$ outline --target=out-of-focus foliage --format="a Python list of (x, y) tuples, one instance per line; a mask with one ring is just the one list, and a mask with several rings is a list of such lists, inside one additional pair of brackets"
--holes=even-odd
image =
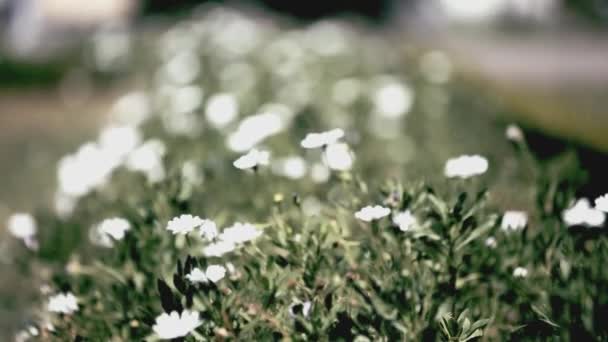
[[(255, 21), (235, 12), (218, 9), (179, 24), (137, 52), (144, 57), (138, 72), (147, 79), (146, 87), (120, 100), (112, 115), (114, 126), (60, 163), (57, 213), (37, 213), (39, 247), (19, 250), (12, 258), (18, 268), (44, 284), (33, 313), (37, 338), (52, 340), (132, 341), (158, 339), (153, 327), (163, 312), (198, 312), (201, 324), (186, 335), (185, 340), (417, 340), (469, 341), (483, 337), (502, 340), (565, 340), (584, 337), (607, 340), (608, 332), (603, 322), (608, 306), (608, 274), (601, 269), (608, 253), (604, 228), (568, 227), (561, 220), (584, 176), (572, 154), (539, 165), (527, 148), (523, 134), (503, 138), (501, 125), (474, 118), (467, 108), (488, 108), (481, 99), (464, 96), (452, 85), (449, 59), (440, 52), (417, 54), (406, 60), (406, 50), (389, 37), (380, 37), (342, 23), (325, 22), (304, 28), (281, 27), (267, 20)], [(184, 236), (166, 229), (168, 222), (185, 213), (213, 220), (224, 234), (234, 222), (252, 222), (262, 235), (225, 253), (207, 253), (210, 243), (196, 231)], [(446, 159), (465, 153), (482, 154), (489, 159), (489, 171), (471, 179), (445, 179), (443, 169)], [(337, 127), (347, 132), (342, 143), (305, 150), (299, 144), (307, 134)], [(270, 166), (261, 161), (253, 170), (236, 169), (232, 162), (253, 147), (271, 151)], [(96, 234), (103, 219), (123, 217), (130, 227), (102, 240)], [(228, 272), (218, 281), (193, 282), (191, 271), (221, 264)], [(369, 223), (355, 218), (355, 212), (368, 205), (382, 205), (387, 210)], [(502, 208), (525, 210), (528, 221), (504, 227)], [(77, 311), (67, 297), (45, 305), (57, 293), (71, 293), (77, 298)], [(188, 219), (173, 221), (174, 228), (188, 230)], [(231, 239), (250, 239), (242, 234)]]

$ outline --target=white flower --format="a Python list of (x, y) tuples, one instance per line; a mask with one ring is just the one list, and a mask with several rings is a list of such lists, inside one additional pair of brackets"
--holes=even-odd
[(137, 171), (145, 174), (149, 182), (154, 183), (163, 180), (165, 177), (165, 171), (162, 158), (166, 152), (166, 145), (160, 140), (152, 139), (147, 141), (130, 153), (126, 161), (126, 168), (132, 171)]
[(103, 221), (97, 225), (97, 231), (99, 235), (99, 242), (102, 246), (107, 247), (112, 247), (115, 240), (121, 240), (124, 238), (125, 234), (131, 227), (130, 222), (123, 218), (111, 218)]
[(572, 226), (577, 225), (581, 225), (591, 227), (595, 227), (602, 226), (605, 221), (605, 213), (599, 210), (592, 208), (588, 199), (583, 198), (578, 200), (575, 205), (568, 209), (563, 212), (562, 218), (567, 225)]
[(197, 268), (192, 269), (190, 273), (185, 276), (190, 282), (195, 283), (204, 283), (208, 281), (208, 280), (204, 271), (197, 267)]
[(520, 211), (507, 211), (503, 216), (501, 224), (501, 229), (505, 231), (516, 231), (524, 228), (527, 224), (528, 220), (528, 216), (526, 212)]
[(331, 175), (331, 173), (328, 167), (324, 164), (319, 162), (312, 165), (310, 172), (310, 175), (312, 179), (315, 183), (324, 183), (328, 181)]
[(520, 127), (514, 124), (511, 124), (506, 128), (505, 135), (507, 139), (515, 142), (519, 142), (524, 140), (524, 136), (523, 132)]
[(207, 257), (220, 257), (227, 253), (231, 252), (237, 247), (233, 242), (221, 240), (210, 244), (203, 248), (203, 254)]
[(67, 314), (71, 314), (78, 310), (78, 306), (76, 297), (72, 293), (68, 292), (69, 293), (62, 293), (54, 296), (50, 298), (47, 307), (50, 312), (53, 312)]
[(218, 231), (216, 223), (214, 221), (206, 219), (203, 219), (201, 224), (200, 225), (200, 230), (201, 236), (210, 241), (214, 239), (218, 236)]
[(603, 212), (608, 213), (608, 194), (606, 194), (604, 195), (599, 197), (595, 199), (595, 209)]
[(367, 206), (361, 209), (355, 213), (355, 217), (360, 220), (368, 222), (381, 219), (382, 218), (389, 215), (392, 211), (388, 208), (377, 205), (375, 206)]
[(208, 266), (205, 272), (206, 277), (211, 281), (215, 283), (224, 278), (226, 274), (226, 268), (222, 266), (218, 265), (211, 265), (209, 266)]
[(282, 118), (280, 114), (273, 112), (268, 112), (254, 115), (244, 118), (240, 123), (236, 131), (228, 136), (227, 141), (227, 145), (232, 151), (239, 152), (247, 151), (265, 139), (280, 132), (285, 128), (287, 123)]
[(290, 179), (299, 179), (305, 176), (307, 170), (307, 166), (306, 162), (302, 157), (296, 156), (293, 156), (285, 158), (279, 160), (273, 161), (272, 167), (272, 171), (276, 174), (286, 177)]
[(308, 133), (305, 138), (301, 141), (301, 145), (303, 148), (310, 149), (325, 147), (329, 145), (337, 143), (344, 135), (344, 131), (338, 128), (329, 131), (318, 133)]
[(324, 155), (324, 159), (328, 167), (333, 170), (343, 171), (347, 171), (351, 169), (354, 162), (354, 156), (350, 148), (347, 144), (343, 143), (338, 143), (327, 146)]
[(520, 267), (516, 267), (513, 272), (513, 276), (519, 278), (523, 278), (527, 277), (528, 273), (528, 271), (526, 268)]
[(36, 222), (34, 218), (31, 214), (25, 213), (16, 213), (9, 217), (7, 224), (9, 232), (15, 237), (19, 239), (26, 240), (31, 239), (36, 236), (37, 230), (37, 226)]
[(417, 220), (415, 216), (413, 215), (412, 214), (410, 210), (405, 210), (407, 211), (397, 213), (397, 214), (393, 216), (393, 224), (397, 226), (402, 231), (406, 231), (410, 230), (413, 226), (417, 224)]
[(238, 115), (238, 103), (235, 96), (229, 93), (219, 93), (210, 97), (207, 102), (205, 113), (207, 120), (216, 128), (222, 128), (231, 123)]
[(219, 236), (220, 240), (234, 244), (243, 243), (257, 238), (262, 235), (262, 231), (257, 229), (255, 226), (249, 223), (243, 223), (237, 222), (232, 226), (224, 229)]
[(304, 317), (309, 317), (311, 308), (312, 308), (312, 304), (310, 301), (300, 302), (299, 300), (295, 300), (289, 307), (289, 312), (290, 316), (294, 318), (298, 316), (298, 315), (302, 315)]
[(185, 235), (191, 232), (195, 229), (201, 226), (204, 222), (200, 217), (187, 214), (186, 214), (176, 217), (169, 221), (166, 229), (170, 231), (174, 234), (180, 234)]
[(234, 166), (239, 169), (252, 169), (256, 168), (261, 165), (268, 165), (270, 153), (267, 151), (260, 151), (256, 149), (251, 149), (247, 154), (242, 156), (233, 162)]
[(488, 169), (488, 163), (487, 159), (481, 156), (477, 155), (464, 155), (456, 158), (449, 159), (445, 165), (444, 173), (446, 177), (451, 178), (459, 177), (460, 178), (467, 178), (485, 173)]
[(185, 277), (190, 281), (194, 283), (206, 283), (210, 281), (216, 284), (220, 280), (224, 278), (226, 274), (226, 268), (222, 266), (218, 265), (211, 265), (204, 271), (198, 268), (195, 268)]
[(496, 248), (497, 244), (497, 241), (495, 237), (488, 237), (485, 241), (485, 245), (490, 248)]
[(396, 82), (391, 82), (381, 87), (375, 92), (373, 102), (374, 102), (375, 112), (385, 117), (392, 118), (403, 116), (409, 112), (414, 102), (414, 93), (407, 85)]
[(153, 331), (157, 334), (159, 338), (168, 340), (186, 336), (202, 324), (199, 318), (199, 313), (187, 310), (183, 310), (181, 314), (173, 310), (170, 314), (164, 313), (157, 317), (155, 325), (153, 327)]

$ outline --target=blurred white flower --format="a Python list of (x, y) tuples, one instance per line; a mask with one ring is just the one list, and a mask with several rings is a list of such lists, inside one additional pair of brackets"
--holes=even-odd
[(367, 206), (361, 209), (355, 213), (355, 217), (360, 220), (364, 221), (369, 222), (380, 219), (387, 216), (391, 213), (391, 209), (377, 205), (375, 206)]
[(200, 71), (200, 66), (199, 57), (192, 51), (188, 49), (185, 49), (177, 53), (164, 65), (164, 70), (167, 80), (175, 84), (188, 84), (194, 81), (197, 77)]
[(216, 223), (214, 221), (207, 219), (203, 219), (200, 225), (200, 232), (202, 237), (210, 241), (214, 239), (218, 236), (218, 231)]
[(139, 125), (147, 120), (150, 116), (151, 112), (149, 99), (144, 92), (136, 91), (127, 94), (118, 99), (113, 106), (110, 113), (111, 119), (119, 124), (134, 125)]
[(53, 312), (65, 314), (71, 314), (79, 309), (77, 302), (77, 298), (71, 293), (69, 292), (67, 293), (61, 293), (49, 298), (48, 302), (47, 307), (50, 312)]
[(496, 248), (497, 244), (497, 241), (495, 237), (488, 237), (485, 241), (485, 245), (490, 248)]
[(312, 303), (309, 301), (302, 302), (298, 300), (294, 300), (290, 306), (289, 307), (289, 315), (294, 318), (300, 315), (306, 318), (309, 317), (312, 306)]
[(332, 144), (327, 147), (324, 154), (324, 159), (328, 167), (333, 170), (342, 171), (347, 171), (351, 169), (354, 162), (354, 155), (350, 148), (347, 144), (343, 143), (335, 143), (337, 144)]
[(186, 336), (189, 334), (202, 324), (201, 320), (199, 318), (199, 313), (187, 310), (183, 310), (181, 314), (173, 310), (170, 314), (164, 313), (156, 318), (156, 322), (153, 327), (153, 331), (157, 334), (159, 338), (168, 340)]
[(519, 126), (515, 124), (510, 124), (506, 129), (505, 134), (506, 138), (511, 141), (516, 142), (520, 142), (524, 140), (524, 136), (523, 132)]
[(228, 241), (219, 240), (208, 245), (203, 248), (203, 254), (207, 257), (220, 257), (227, 253), (234, 251), (236, 247), (235, 243)]
[(192, 269), (190, 273), (185, 276), (190, 282), (195, 283), (204, 283), (208, 282), (208, 280), (204, 271), (197, 267), (193, 269)]
[(313, 164), (310, 171), (310, 175), (312, 179), (315, 183), (324, 183), (328, 181), (331, 175), (331, 173), (328, 167), (322, 163), (317, 163)]
[(251, 149), (256, 145), (265, 139), (280, 132), (284, 129), (286, 124), (278, 113), (269, 112), (253, 115), (245, 118), (241, 121), (236, 131), (228, 136), (227, 141), (227, 145), (232, 151), (239, 152), (243, 152)]
[(99, 238), (98, 242), (101, 246), (108, 247), (112, 247), (114, 244), (114, 240), (118, 241), (123, 239), (127, 231), (131, 229), (131, 225), (126, 219), (122, 218), (111, 218), (104, 220), (96, 226), (97, 231)]
[(219, 236), (220, 240), (234, 244), (238, 244), (253, 240), (257, 238), (262, 235), (262, 231), (256, 228), (253, 224), (247, 223), (242, 223), (238, 222), (230, 227), (225, 228)]
[(306, 161), (302, 157), (296, 156), (289, 157), (273, 161), (272, 167), (272, 171), (276, 174), (295, 180), (304, 177), (307, 171), (307, 166)]
[(170, 231), (174, 234), (180, 234), (185, 235), (191, 232), (202, 225), (204, 222), (200, 217), (187, 214), (185, 214), (178, 217), (174, 217), (173, 219), (168, 222), (166, 229)]
[(524, 278), (528, 276), (528, 271), (526, 268), (522, 267), (516, 267), (513, 272), (513, 276), (519, 278)]
[(454, 178), (456, 177), (465, 179), (473, 176), (480, 175), (484, 173), (488, 170), (488, 163), (487, 159), (481, 156), (477, 155), (463, 155), (458, 157), (449, 159), (445, 165), (444, 173), (446, 177), (450, 178)]
[(311, 149), (325, 147), (329, 145), (337, 143), (340, 138), (344, 137), (344, 132), (341, 128), (337, 128), (332, 130), (324, 132), (318, 133), (308, 133), (305, 137), (301, 142), (301, 146), (307, 149)]
[(150, 139), (130, 153), (128, 157), (125, 165), (128, 170), (140, 172), (144, 173), (150, 183), (155, 183), (165, 179), (165, 171), (162, 159), (166, 152), (166, 146), (161, 140), (155, 139)]
[(184, 162), (181, 169), (181, 176), (185, 184), (192, 187), (196, 186), (200, 186), (204, 180), (204, 176), (199, 167), (197, 162), (193, 160), (189, 160)]
[(598, 210), (599, 210), (605, 213), (608, 213), (608, 194), (606, 194), (604, 195), (599, 197), (595, 199), (595, 209)]
[(410, 210), (405, 210), (407, 211), (400, 212), (393, 216), (393, 224), (397, 226), (401, 231), (407, 231), (409, 230), (417, 224), (417, 220), (415, 216), (413, 215), (412, 214)]
[(384, 85), (377, 89), (374, 95), (373, 101), (375, 109), (375, 112), (382, 116), (392, 118), (403, 116), (409, 112), (414, 102), (414, 94), (411, 88), (404, 84), (396, 82), (391, 82)]
[(210, 97), (207, 102), (205, 112), (206, 118), (213, 127), (220, 129), (225, 127), (237, 118), (239, 109), (238, 107), (238, 103), (235, 96), (229, 93), (219, 93)]
[(505, 231), (516, 231), (525, 228), (528, 222), (528, 216), (526, 212), (522, 211), (508, 211), (504, 213), (501, 223), (501, 229)]
[(118, 165), (123, 162), (124, 158), (140, 144), (141, 140), (141, 132), (136, 127), (129, 125), (124, 126), (109, 126), (103, 129), (101, 132), (98, 140), (100, 148), (109, 156), (107, 157), (114, 159), (113, 164)]
[(220, 280), (224, 278), (226, 274), (226, 268), (220, 265), (209, 265), (204, 272), (200, 268), (195, 268), (185, 277), (190, 281), (194, 283), (206, 283), (210, 281), (216, 284)]
[(606, 214), (599, 210), (592, 208), (588, 199), (584, 198), (578, 200), (573, 206), (566, 210), (562, 214), (562, 218), (567, 225), (570, 226), (581, 225), (591, 227), (598, 227), (603, 225), (605, 221)]
[(233, 162), (234, 167), (241, 169), (255, 169), (261, 165), (268, 165), (269, 161), (270, 153), (267, 151), (260, 151), (256, 149), (251, 149), (247, 154), (240, 157)]
[(15, 213), (8, 218), (7, 226), (10, 233), (15, 237), (24, 241), (35, 237), (37, 232), (37, 226), (36, 222), (34, 218), (31, 214), (27, 213)]

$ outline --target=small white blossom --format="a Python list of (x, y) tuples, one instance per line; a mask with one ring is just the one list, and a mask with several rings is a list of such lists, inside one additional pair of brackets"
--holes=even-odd
[(289, 157), (273, 161), (272, 170), (274, 174), (280, 175), (293, 180), (300, 179), (305, 176), (307, 170), (307, 166), (306, 162), (302, 157), (296, 156)]
[(185, 235), (191, 232), (195, 229), (201, 226), (204, 222), (200, 217), (187, 214), (186, 214), (176, 217), (169, 221), (166, 229), (170, 231), (174, 234), (180, 234)]
[(220, 257), (227, 253), (231, 252), (235, 250), (236, 246), (233, 242), (220, 240), (211, 244), (210, 244), (203, 248), (203, 254), (207, 257)]
[(450, 159), (446, 162), (444, 172), (445, 176), (449, 178), (467, 178), (485, 173), (488, 169), (488, 163), (487, 159), (481, 156), (477, 155), (464, 155), (454, 158)]
[(564, 211), (562, 215), (562, 218), (566, 224), (570, 226), (581, 225), (591, 227), (596, 227), (604, 225), (606, 214), (599, 210), (592, 208), (588, 199), (583, 198), (578, 200), (572, 207)]
[(99, 244), (105, 247), (112, 247), (114, 243), (114, 240), (122, 240), (124, 237), (127, 231), (131, 229), (131, 225), (126, 219), (122, 218), (111, 218), (103, 221), (96, 227), (99, 239)]
[(516, 267), (513, 272), (513, 276), (519, 278), (524, 278), (528, 276), (528, 271), (526, 268), (522, 267)]
[(229, 93), (222, 93), (213, 95), (208, 99), (205, 111), (206, 119), (216, 128), (223, 128), (232, 122), (238, 115), (239, 108), (237, 100), (235, 96)]
[(490, 248), (496, 248), (497, 244), (497, 241), (495, 237), (488, 237), (485, 241), (485, 245)]
[(151, 139), (146, 142), (131, 152), (127, 158), (125, 167), (130, 170), (144, 173), (150, 183), (155, 183), (165, 179), (165, 171), (162, 159), (166, 152), (166, 146), (161, 140)]
[(285, 129), (287, 123), (278, 112), (271, 111), (246, 117), (240, 123), (236, 131), (228, 136), (227, 141), (227, 145), (232, 151), (239, 152), (243, 152), (248, 150), (260, 143), (265, 139), (271, 136), (279, 133)]
[(318, 133), (308, 133), (305, 138), (301, 141), (301, 145), (303, 148), (310, 149), (325, 147), (329, 145), (337, 143), (344, 135), (344, 131), (338, 128), (329, 131)]
[(8, 229), (11, 234), (15, 237), (19, 239), (26, 240), (35, 237), (37, 230), (37, 226), (36, 222), (34, 218), (31, 214), (25, 213), (16, 213), (9, 217), (7, 224)]
[(249, 223), (244, 223), (236, 222), (232, 227), (225, 228), (219, 236), (220, 240), (235, 244), (243, 243), (257, 238), (262, 235), (262, 231), (257, 229), (255, 226)]
[(328, 167), (324, 164), (319, 162), (312, 165), (310, 172), (310, 175), (312, 179), (315, 183), (324, 183), (328, 181), (331, 175), (331, 173)]
[(354, 162), (354, 155), (348, 145), (344, 143), (337, 143), (328, 146), (325, 151), (324, 155), (324, 159), (328, 167), (333, 170), (342, 171), (347, 171), (351, 169)]
[(78, 310), (78, 306), (76, 297), (72, 293), (68, 292), (69, 293), (61, 293), (50, 298), (47, 307), (50, 312), (62, 313), (65, 314), (71, 314)]
[(599, 197), (595, 199), (595, 209), (598, 210), (599, 210), (605, 213), (608, 213), (608, 194), (606, 194), (604, 195)]
[(524, 140), (524, 136), (523, 132), (520, 127), (514, 124), (510, 124), (507, 128), (505, 132), (505, 137), (506, 135), (507, 139), (515, 142), (519, 142)]
[(267, 151), (260, 151), (256, 149), (251, 149), (247, 154), (242, 156), (236, 160), (235, 160), (233, 164), (235, 168), (242, 169), (252, 169), (256, 168), (261, 165), (268, 165), (269, 161), (270, 153)]
[(218, 265), (211, 265), (209, 266), (208, 266), (205, 272), (206, 277), (211, 281), (215, 283), (224, 278), (226, 274), (226, 268), (222, 266)]
[(404, 84), (396, 82), (391, 82), (381, 87), (375, 92), (373, 100), (376, 113), (385, 117), (394, 118), (402, 116), (408, 113), (412, 108), (414, 101), (414, 93), (410, 87)]
[(224, 278), (226, 274), (226, 268), (222, 266), (218, 265), (211, 265), (204, 271), (198, 268), (195, 268), (185, 277), (190, 281), (194, 283), (206, 283), (210, 281), (216, 284), (220, 280)]
[(200, 232), (202, 237), (210, 241), (214, 239), (218, 236), (218, 231), (216, 223), (212, 220), (204, 219), (200, 225)]
[(417, 220), (415, 216), (413, 215), (412, 214), (410, 210), (405, 210), (407, 211), (397, 213), (397, 214), (393, 216), (393, 224), (397, 226), (401, 231), (407, 231), (417, 224)]
[(501, 224), (501, 229), (505, 231), (516, 231), (525, 228), (528, 222), (528, 216), (526, 212), (520, 211), (507, 211), (503, 216)]
[(387, 216), (391, 213), (391, 209), (377, 205), (375, 206), (367, 206), (361, 209), (355, 213), (355, 217), (360, 220), (367, 222), (369, 222), (380, 219)]
[(189, 334), (202, 324), (201, 320), (199, 318), (199, 313), (187, 310), (183, 310), (181, 314), (173, 310), (170, 314), (164, 313), (157, 317), (155, 325), (153, 327), (153, 331), (157, 334), (159, 338), (168, 340), (186, 336)]

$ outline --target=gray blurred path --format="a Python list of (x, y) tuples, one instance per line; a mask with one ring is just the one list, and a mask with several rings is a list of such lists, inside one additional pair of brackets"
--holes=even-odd
[(513, 109), (514, 119), (530, 126), (538, 128), (552, 135), (569, 138), (608, 152), (608, 62), (608, 34), (572, 33), (557, 32), (514, 35), (503, 35), (495, 33), (475, 34), (454, 34), (442, 35), (431, 43), (433, 47), (447, 50), (453, 57), (457, 65), (463, 72), (462, 76), (485, 89), (494, 96), (504, 99), (505, 104)]

